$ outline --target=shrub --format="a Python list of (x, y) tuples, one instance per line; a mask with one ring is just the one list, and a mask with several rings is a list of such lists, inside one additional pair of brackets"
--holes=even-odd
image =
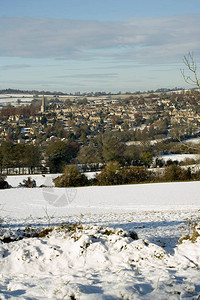
[(192, 158), (185, 158), (184, 160), (180, 162), (180, 166), (195, 165), (197, 162), (198, 161)]
[(27, 178), (29, 179), (24, 179), (23, 182), (23, 184), (20, 183), (21, 186), (29, 188), (33, 188), (36, 187), (36, 181), (30, 177)]
[(191, 176), (192, 177), (190, 168), (186, 169), (182, 169), (182, 168), (174, 164), (165, 168), (164, 176), (164, 180), (169, 181), (182, 181), (191, 180)]
[(122, 180), (121, 181), (121, 177), (119, 173), (120, 168), (120, 164), (118, 162), (114, 161), (115, 162), (108, 162), (104, 169), (98, 174), (96, 176), (97, 184), (100, 185), (114, 185), (121, 184)]
[(200, 170), (198, 170), (192, 174), (192, 177), (194, 180), (198, 180), (199, 182), (200, 178)]
[(151, 178), (151, 173), (146, 167), (140, 166), (133, 166), (131, 167), (125, 167), (120, 170), (120, 175), (122, 182), (122, 184), (127, 184), (144, 182), (149, 181)]
[(190, 218), (187, 222), (186, 226), (187, 232), (188, 233), (184, 235), (179, 239), (179, 243), (181, 243), (185, 240), (189, 240), (193, 243), (195, 243), (200, 236), (200, 224), (198, 220), (198, 222), (194, 221), (191, 219)]
[(88, 180), (86, 176), (80, 172), (77, 166), (75, 165), (67, 166), (69, 165), (67, 165), (64, 170), (64, 174), (54, 179), (53, 182), (54, 182), (56, 187), (70, 187), (85, 186), (88, 184)]
[(5, 189), (9, 188), (8, 182), (4, 179), (6, 179), (6, 175), (0, 175), (0, 189)]
[(0, 218), (0, 229), (1, 227), (3, 222), (3, 218), (1, 216)]
[(150, 180), (151, 176), (151, 172), (145, 167), (138, 166), (126, 167), (120, 168), (120, 166), (118, 162), (109, 162), (103, 170), (96, 177), (98, 186), (99, 185), (106, 185), (127, 184), (144, 182)]
[(145, 167), (150, 167), (150, 165), (151, 165), (153, 161), (152, 154), (149, 152), (142, 152), (141, 155), (141, 161), (142, 165), (147, 166)]
[(177, 165), (179, 164), (178, 160), (173, 160), (169, 159), (168, 161), (167, 159), (166, 166)]
[(159, 167), (160, 168), (164, 167), (165, 163), (165, 162), (162, 158), (158, 158), (158, 156), (155, 160), (155, 167)]

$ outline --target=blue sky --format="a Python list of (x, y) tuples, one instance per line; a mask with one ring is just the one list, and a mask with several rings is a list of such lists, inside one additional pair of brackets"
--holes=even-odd
[(186, 87), (180, 71), (184, 67), (183, 58), (188, 52), (192, 52), (196, 61), (200, 62), (200, 0), (159, 0), (100, 0), (0, 0), (0, 89), (8, 88), (48, 90), (53, 91), (73, 92), (104, 91), (108, 92), (148, 90), (164, 87), (172, 88), (176, 86), (181, 87)]

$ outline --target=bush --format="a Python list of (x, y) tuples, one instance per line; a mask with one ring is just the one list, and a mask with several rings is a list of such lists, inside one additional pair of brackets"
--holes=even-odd
[(151, 180), (151, 173), (146, 167), (140, 166), (133, 166), (131, 167), (125, 167), (120, 170), (120, 175), (122, 180), (122, 184), (128, 184), (135, 183), (146, 182)]
[(33, 178), (32, 180), (31, 177), (28, 177), (28, 179), (24, 179), (23, 182), (23, 184), (20, 183), (20, 186), (29, 188), (33, 188), (36, 187), (36, 182)]
[(152, 154), (149, 152), (142, 152), (141, 155), (141, 161), (142, 165), (147, 166), (145, 167), (150, 167), (153, 161)]
[(136, 166), (120, 168), (120, 166), (118, 162), (109, 162), (103, 170), (96, 177), (98, 186), (99, 185), (109, 185), (126, 184), (137, 183), (149, 181), (151, 178), (151, 173), (146, 167)]
[(108, 162), (104, 169), (97, 175), (96, 176), (97, 184), (100, 185), (114, 185), (121, 184), (121, 177), (119, 173), (120, 168), (120, 164), (118, 162), (114, 161), (115, 162)]
[(6, 179), (6, 175), (0, 175), (0, 189), (5, 189), (9, 188), (8, 182), (4, 179)]
[(84, 186), (88, 185), (89, 182), (86, 176), (80, 172), (77, 166), (76, 165), (72, 165), (70, 166), (66, 166), (64, 170), (64, 174), (54, 179), (53, 182), (54, 182), (56, 187), (73, 187)]
[(200, 181), (200, 170), (198, 170), (192, 174), (193, 181), (194, 180)]
[(182, 169), (182, 168), (174, 164), (175, 165), (171, 165), (165, 168), (164, 176), (164, 180), (167, 181), (171, 182), (172, 181), (182, 181), (191, 180), (192, 177), (190, 168), (186, 169)]
[(167, 159), (166, 166), (177, 165), (180, 163), (176, 160), (173, 160), (169, 159), (168, 161)]
[(155, 160), (155, 166), (153, 167), (157, 167), (161, 168), (165, 166), (165, 162), (162, 158), (158, 158), (158, 156)]
[(180, 166), (196, 165), (194, 164), (198, 163), (198, 161), (192, 158), (185, 158), (184, 160), (180, 162)]
[(191, 219), (190, 218), (187, 222), (186, 227), (187, 233), (184, 235), (179, 239), (179, 243), (181, 243), (185, 240), (188, 240), (192, 242), (193, 243), (195, 243), (200, 236), (200, 224), (199, 219), (197, 222)]

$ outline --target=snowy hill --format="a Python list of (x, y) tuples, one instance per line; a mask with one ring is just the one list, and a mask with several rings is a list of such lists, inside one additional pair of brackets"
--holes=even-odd
[[(8, 182), (16, 187), (8, 190), (0, 190), (0, 216), (4, 219), (0, 232), (0, 267), (1, 271), (0, 286), (0, 299), (120, 299), (198, 299), (200, 295), (199, 274), (200, 260), (200, 240), (198, 236), (195, 244), (188, 240), (178, 243), (181, 236), (193, 230), (191, 225), (200, 219), (200, 182), (147, 184), (119, 186), (72, 188), (56, 188), (52, 186), (52, 179), (50, 175), (46, 176), (39, 175), (34, 178), (38, 185), (44, 184), (48, 187), (30, 189), (17, 187), (24, 177), (8, 177)], [(137, 234), (139, 239), (135, 239)]]

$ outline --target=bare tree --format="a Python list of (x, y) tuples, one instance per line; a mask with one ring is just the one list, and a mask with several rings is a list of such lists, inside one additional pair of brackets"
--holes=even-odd
[(183, 68), (181, 71), (183, 77), (185, 81), (185, 82), (191, 85), (196, 86), (199, 90), (200, 88), (200, 78), (199, 78), (197, 65), (194, 59), (193, 54), (189, 52), (187, 56), (184, 56), (183, 61), (185, 65), (187, 68), (187, 73)]
[[(183, 62), (186, 68), (185, 69), (181, 69), (181, 73), (185, 82), (191, 86), (193, 86), (197, 88), (195, 89), (200, 89), (200, 79), (197, 65), (194, 59), (193, 53), (189, 52), (188, 55), (183, 56)], [(187, 148), (193, 150), (199, 150), (199, 146), (188, 144), (182, 140), (181, 135), (183, 136), (185, 131), (186, 132), (192, 131), (197, 134), (199, 133), (198, 126), (199, 125), (194, 125), (190, 122), (189, 124), (186, 119), (182, 118), (182, 124), (180, 124), (180, 119), (176, 118), (175, 117), (174, 127), (175, 125), (174, 132), (173, 131), (174, 135), (179, 142), (181, 144)], [(199, 115), (199, 113), (196, 114)]]

